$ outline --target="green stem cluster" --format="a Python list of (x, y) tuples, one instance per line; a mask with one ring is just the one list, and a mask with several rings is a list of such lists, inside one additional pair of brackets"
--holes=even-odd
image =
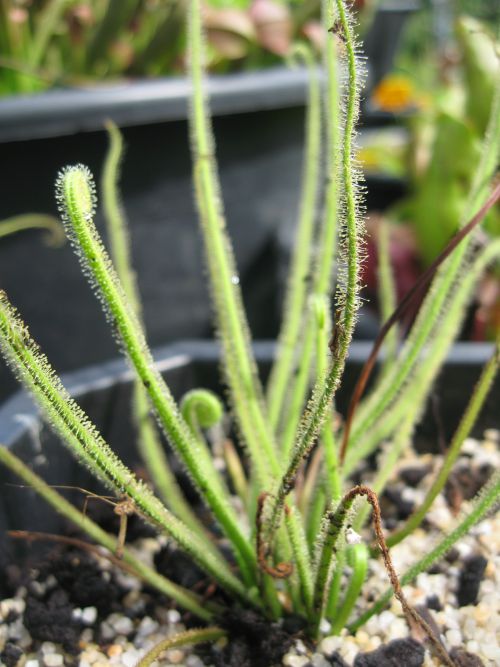
[[(330, 37), (326, 40), (324, 54), (324, 68), (327, 74), (323, 104), (326, 138), (326, 160), (327, 180), (324, 198), (324, 210), (316, 241), (316, 252), (312, 255), (308, 275), (311, 281), (311, 294), (316, 298), (330, 301), (330, 295), (334, 262), (336, 257), (339, 222), (342, 206), (341, 172), (343, 155), (342, 148), (343, 126), (345, 125), (341, 91), (341, 69), (345, 60), (334, 39)], [(293, 377), (292, 387), (287, 394), (287, 410), (283, 417), (281, 447), (285, 455), (289, 455), (293, 446), (310, 382), (312, 360), (314, 352), (316, 329), (316, 324), (313, 312), (306, 311), (302, 337), (297, 346), (295, 366), (289, 363), (285, 373), (289, 380)], [(335, 23), (336, 17), (335, 3), (324, 0), (322, 12), (322, 23), (325, 33)], [(277, 412), (283, 412), (285, 403), (285, 394), (282, 394), (278, 402)], [(279, 356), (275, 365), (280, 363)]]
[(355, 181), (356, 175), (354, 164), (352, 140), (359, 110), (359, 84), (357, 74), (355, 49), (351, 26), (348, 20), (341, 0), (337, 0), (336, 5), (346, 44), (349, 78), (348, 85), (344, 139), (342, 150), (342, 170), (345, 193), (346, 214), (341, 236), (339, 266), (346, 265), (345, 280), (341, 279), (337, 291), (333, 338), (331, 342), (332, 358), (328, 371), (324, 379), (316, 385), (312, 398), (301, 420), (289, 463), (276, 491), (274, 504), (271, 512), (270, 527), (271, 534), (277, 529), (286, 498), (292, 489), (300, 466), (309, 454), (322, 427), (341, 379), (354, 329), (359, 301), (359, 273), (363, 223), (359, 215)]
[[(425, 391), (424, 398), (428, 395), (447, 350), (458, 333), (466, 312), (466, 304), (472, 293), (471, 283), (475, 284), (469, 277), (480, 260), (476, 259), (471, 247), (473, 239), (469, 236), (456, 248), (452, 254), (440, 267), (424, 300), (408, 337), (401, 349), (396, 363), (383, 377), (357, 413), (349, 441), (350, 450), (346, 458), (345, 475), (349, 474), (361, 459), (380, 444), (383, 438), (391, 434), (388, 424), (388, 415), (397, 425), (404, 414), (400, 407), (411, 393), (411, 388), (418, 387)], [(500, 80), (499, 76), (481, 155), (470, 194), (465, 205), (461, 225), (464, 226), (487, 198), (488, 188), (497, 167), (500, 150)], [(433, 366), (433, 372), (425, 373), (425, 387), (422, 383), (422, 368), (421, 361), (425, 350), (425, 367)], [(443, 354), (436, 354), (433, 347), (439, 347)], [(412, 404), (417, 407), (420, 403), (414, 400)]]
[(260, 481), (265, 483), (280, 470), (273, 438), (265, 413), (263, 397), (255, 361), (253, 357), (248, 326), (244, 311), (238, 273), (236, 269), (232, 247), (227, 233), (215, 158), (213, 135), (206, 101), (204, 81), (204, 56), (200, 4), (199, 0), (191, 0), (188, 17), (189, 68), (193, 89), (190, 116), (191, 141), (193, 160), (193, 177), (196, 199), (201, 226), (216, 318), (223, 353), (224, 371), (236, 420), (250, 452), (252, 464)]

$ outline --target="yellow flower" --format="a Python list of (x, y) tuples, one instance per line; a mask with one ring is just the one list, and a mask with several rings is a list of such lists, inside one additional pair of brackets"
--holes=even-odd
[(404, 76), (396, 74), (387, 76), (378, 84), (373, 93), (372, 98), (373, 102), (382, 110), (392, 112), (397, 112), (402, 111), (417, 104), (417, 97), (411, 81)]

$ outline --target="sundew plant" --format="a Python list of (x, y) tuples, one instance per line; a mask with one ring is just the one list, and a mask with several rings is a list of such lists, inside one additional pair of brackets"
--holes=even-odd
[[(2, 446), (0, 460), (114, 558), (200, 620), (200, 628), (163, 641), (140, 661), (149, 666), (167, 647), (217, 639), (227, 634), (223, 620), (228, 610), (249, 609), (273, 621), (291, 613), (303, 618), (304, 633), (315, 641), (326, 631), (337, 635), (345, 626), (353, 633), (396, 596), (409, 622), (420, 626), (443, 665), (454, 663), (423, 618), (408, 604), (401, 588), (442, 557), (469, 529), (495, 507), (500, 491), (498, 470), (449, 533), (406, 572), (395, 573), (389, 550), (418, 527), (444, 484), (486, 398), (499, 365), (499, 340), (479, 379), (449, 447), (444, 464), (422, 505), (396, 533), (384, 535), (378, 501), (402, 453), (408, 448), (437, 373), (460, 327), (479, 276), (500, 256), (500, 239), (481, 247), (472, 233), (500, 196), (500, 185), (492, 186), (500, 142), (500, 92), (498, 88), (473, 187), (463, 211), (460, 231), (392, 315), (393, 291), (385, 238), (381, 235), (381, 298), (388, 318), (353, 397), (344, 426), (334, 429), (334, 398), (340, 385), (360, 303), (360, 269), (363, 259), (362, 193), (354, 157), (362, 67), (351, 18), (344, 0), (325, 0), (322, 14), (325, 33), (324, 67), (326, 82), (322, 85), (313, 56), (303, 44), (295, 47), (289, 58), (304, 60), (310, 73), (301, 205), (277, 354), (267, 387), (262, 387), (253, 354), (232, 248), (227, 234), (204, 79), (204, 52), (199, 0), (191, 0), (188, 23), (192, 93), (190, 120), (194, 189), (204, 244), (228, 402), (205, 389), (192, 389), (178, 405), (154, 364), (145, 338), (140, 304), (117, 186), (123, 142), (116, 126), (108, 124), (110, 144), (101, 186), (110, 242), (109, 255), (93, 223), (97, 192), (90, 171), (82, 165), (65, 167), (57, 179), (57, 197), (65, 230), (135, 375), (133, 410), (139, 447), (152, 483), (141, 482), (118, 458), (63, 386), (5, 294), (0, 298), (0, 334), (2, 354), (67, 448), (115, 494), (121, 517), (120, 536), (109, 535)], [(146, 566), (126, 545), (126, 515), (136, 513), (174, 541), (225, 594), (220, 602), (207, 601)], [(161, 428), (214, 521), (204, 526), (178, 485), (158, 436)], [(382, 558), (388, 573), (388, 591), (357, 616), (353, 613), (372, 558)], [(225, 442), (225, 473), (213, 463), (211, 434), (228, 410), (241, 448)], [(400, 345), (390, 330), (414, 292), (431, 283), (408, 337)], [(354, 485), (349, 481), (367, 457), (378, 451), (378, 468), (365, 483)], [(377, 352), (383, 341), (387, 352), (371, 389), (361, 398)], [(216, 527), (231, 549), (222, 551), (210, 529)]]

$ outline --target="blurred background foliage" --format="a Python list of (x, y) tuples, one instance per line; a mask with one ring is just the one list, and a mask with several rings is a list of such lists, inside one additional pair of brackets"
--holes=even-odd
[[(185, 66), (185, 0), (0, 0), (0, 93), (6, 94), (39, 90), (52, 86), (84, 84), (89, 81), (122, 77), (151, 76), (183, 73)], [(316, 19), (319, 13), (319, 3), (296, 0), (209, 0), (203, 8), (209, 48), (209, 66), (212, 71), (224, 72), (236, 69), (262, 67), (278, 63), (287, 52), (293, 39), (301, 37), (317, 43), (320, 32)]]
[[(406, 195), (382, 213), (392, 224), (392, 256), (400, 295), (437, 255), (460, 225), (464, 202), (472, 182), (500, 69), (498, 32), (500, 24), (500, 2), (496, 0), (421, 0), (405, 27), (393, 69), (365, 96), (364, 119), (371, 117), (370, 128), (361, 134), (359, 159), (372, 183), (379, 179), (396, 179), (405, 184)], [(55, 87), (89, 86), (118, 80), (183, 74), (185, 67), (185, 0), (0, 0), (0, 95), (29, 94)], [(204, 7), (210, 71), (222, 73), (280, 65), (296, 40), (307, 40), (321, 57), (322, 33), (319, 23), (320, 0), (207, 0)], [(486, 277), (478, 299), (486, 303), (474, 337), (486, 338), (500, 323), (500, 293), (498, 276), (494, 272)], [(361, 37), (368, 30), (379, 7), (409, 4), (399, 0), (355, 0)], [(500, 234), (500, 214), (498, 207), (487, 216), (486, 233), (493, 236)], [(369, 258), (366, 271), (368, 288), (377, 275)], [(377, 216), (370, 211), (370, 227), (373, 238), (377, 236)], [(391, 39), (385, 33), (378, 40)]]
[[(393, 257), (400, 296), (422, 269), (434, 259), (457, 230), (462, 220), (464, 204), (473, 180), (500, 71), (500, 44), (498, 40), (500, 21), (500, 3), (495, 0), (465, 0), (453, 2), (427, 0), (407, 23), (393, 71), (384, 78), (373, 92), (369, 101), (371, 109), (391, 113), (399, 119), (398, 126), (371, 131), (363, 140), (359, 156), (367, 174), (400, 178), (406, 182), (407, 195), (383, 213), (392, 223)], [(473, 339), (490, 338), (500, 326), (500, 301), (499, 270), (494, 270), (485, 276), (477, 296), (478, 307), (471, 326)], [(500, 212), (498, 206), (486, 217), (484, 243), (488, 243), (488, 236), (500, 235)], [(376, 221), (372, 216), (373, 235), (377, 234)]]

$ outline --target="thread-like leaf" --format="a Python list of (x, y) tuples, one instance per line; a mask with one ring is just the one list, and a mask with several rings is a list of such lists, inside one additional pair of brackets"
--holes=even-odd
[(272, 435), (265, 414), (264, 403), (256, 366), (251, 349), (250, 335), (244, 312), (240, 287), (232, 249), (227, 233), (214, 152), (214, 142), (206, 98), (203, 76), (204, 68), (204, 56), (200, 4), (200, 0), (191, 0), (188, 16), (188, 36), (190, 71), (193, 90), (189, 120), (196, 200), (205, 247), (205, 252), (219, 337), (222, 344), (224, 373), (230, 392), (230, 398), (237, 423), (251, 456), (251, 463), (261, 481), (270, 480), (270, 474), (278, 474), (280, 468)]
[[(385, 218), (381, 218), (380, 222), (377, 229), (377, 261), (378, 295), (381, 322), (386, 322), (397, 307), (397, 303), (396, 288), (394, 276), (391, 264), (390, 247), (390, 224)], [(397, 326), (394, 326), (387, 335), (384, 342), (385, 356), (381, 372), (382, 377), (395, 362), (397, 355), (398, 337), (399, 339)]]
[(57, 25), (65, 9), (66, 9), (77, 0), (49, 0), (40, 15), (37, 24), (33, 37), (33, 41), (29, 53), (29, 62), (30, 66), (36, 68), (41, 62), (45, 54), (48, 45), (57, 28)]
[(47, 235), (48, 245), (59, 247), (64, 243), (65, 239), (64, 230), (59, 220), (53, 216), (44, 214), (28, 213), (4, 219), (0, 221), (0, 239), (7, 236), (26, 230), (35, 229), (42, 229), (47, 231)]
[(271, 371), (267, 392), (269, 416), (273, 429), (277, 429), (284, 400), (293, 371), (301, 332), (303, 328), (303, 315), (311, 275), (314, 227), (319, 190), (319, 183), (321, 148), (321, 107), (319, 74), (312, 51), (302, 43), (294, 46), (290, 57), (301, 57), (307, 66), (309, 77), (308, 98), (305, 125), (306, 139), (301, 192), (300, 211), (294, 243), (294, 247), (284, 303), (282, 324), (278, 340), (277, 356)]
[[(117, 126), (111, 121), (106, 121), (109, 140), (109, 147), (103, 169), (102, 184), (103, 206), (108, 234), (112, 259), (124, 291), (138, 320), (142, 323), (142, 312), (139, 291), (135, 274), (132, 268), (131, 249), (125, 216), (118, 189), (118, 183), (124, 147), (121, 134)], [(134, 421), (137, 432), (139, 448), (149, 474), (162, 499), (170, 510), (200, 535), (204, 535), (204, 529), (186, 501), (171, 469), (152, 416), (147, 391), (140, 380), (135, 380), (132, 399)], [(211, 548), (211, 544), (207, 542), (207, 548)]]
[(130, 21), (139, 5), (140, 0), (108, 0), (106, 10), (97, 25), (93, 35), (86, 49), (86, 64), (87, 68), (91, 69), (101, 60), (105, 58), (110, 47)]
[(173, 537), (175, 541), (197, 561), (199, 565), (225, 587), (241, 597), (246, 598), (246, 592), (242, 584), (229, 570), (225, 562), (205, 550), (203, 541), (188, 529), (166, 509), (145, 484), (138, 480), (113, 452), (84, 412), (69, 395), (47, 360), (30, 336), (28, 330), (8, 301), (5, 293), (0, 293), (0, 347), (4, 357), (16, 376), (32, 394), (37, 404), (52, 427), (59, 435), (62, 441), (78, 459), (85, 463), (93, 474), (99, 478), (120, 497), (124, 494), (133, 501), (136, 511), (152, 524)]
[[(317, 251), (312, 263), (310, 272), (312, 280), (311, 294), (316, 298), (330, 298), (334, 260), (336, 253), (339, 222), (343, 203), (342, 180), (342, 144), (345, 121), (345, 111), (341, 91), (341, 71), (345, 64), (345, 51), (339, 47), (338, 41), (327, 30), (336, 23), (337, 13), (335, 3), (330, 0), (323, 0), (322, 15), (323, 30), (327, 36), (324, 51), (324, 66), (327, 76), (323, 104), (325, 117), (327, 185), (325, 191), (324, 208), (317, 240)], [(307, 313), (300, 348), (296, 351), (297, 365), (292, 386), (287, 396), (288, 403), (282, 429), (281, 448), (287, 456), (292, 448), (300, 419), (300, 414), (305, 404), (310, 383), (312, 360), (314, 352), (316, 323), (313, 313)]]
[(228, 501), (228, 494), (205, 448), (200, 447), (180, 413), (178, 407), (162, 377), (156, 368), (134, 309), (129, 303), (93, 222), (95, 198), (93, 181), (90, 172), (82, 165), (66, 168), (60, 175), (57, 184), (57, 195), (63, 220), (67, 233), (77, 252), (84, 272), (96, 289), (109, 321), (139, 379), (146, 388), (162, 428), (184, 464), (200, 494), (210, 508), (233, 545), (238, 562), (247, 581), (251, 581), (255, 567), (255, 555), (239, 524), (235, 513)]
[(334, 616), (327, 613), (327, 617), (332, 621), (331, 635), (339, 634), (347, 622), (358, 599), (364, 584), (368, 570), (369, 558), (369, 550), (364, 542), (347, 547), (347, 559), (352, 571), (348, 586), (343, 600), (338, 611)]
[[(472, 259), (471, 247), (472, 239), (469, 235), (439, 268), (408, 337), (399, 354), (399, 361), (376, 388), (376, 392), (369, 397), (359, 409), (351, 434), (344, 434), (343, 451), (348, 445), (359, 452), (359, 439), (373, 430), (374, 423), (383, 414), (400, 391), (405, 382), (415, 383), (412, 377), (425, 345), (431, 343), (431, 332), (439, 321), (441, 327), (450, 328), (458, 322), (455, 314), (455, 323), (450, 322), (451, 315), (445, 312), (454, 298), (458, 298), (462, 288), (462, 279), (469, 272)], [(500, 148), (500, 77), (497, 84), (488, 127), (483, 143), (480, 162), (477, 167), (472, 188), (465, 207), (461, 227), (465, 227), (467, 222), (486, 200), (492, 177), (497, 167)], [(437, 335), (432, 339), (436, 345), (441, 335)]]
[[(57, 512), (66, 518), (92, 539), (112, 553), (115, 548), (116, 539), (104, 531), (89, 517), (78, 510), (72, 505), (60, 494), (37, 475), (9, 450), (0, 443), (0, 462), (10, 469), (13, 473), (21, 479), (50, 505)], [(132, 567), (136, 575), (184, 608), (200, 618), (208, 621), (212, 618), (213, 612), (197, 595), (172, 582), (158, 573), (135, 556), (129, 549), (125, 548), (123, 552), (123, 561)]]
[(138, 663), (136, 667), (149, 667), (159, 659), (162, 653), (170, 649), (182, 646), (199, 644), (218, 640), (226, 635), (226, 631), (217, 627), (209, 627), (205, 628), (188, 630), (163, 640), (153, 647)]
[(442, 466), (426, 495), (424, 500), (410, 517), (402, 528), (388, 538), (387, 542), (388, 546), (393, 546), (399, 543), (421, 524), (435, 499), (445, 486), (455, 462), (459, 455), (462, 444), (470, 434), (485, 402), (497, 374), (500, 363), (500, 335), (496, 342), (495, 348), (491, 357), (485, 366), (469, 400), (468, 404), (453, 437)]
[(339, 248), (340, 283), (337, 288), (334, 328), (334, 335), (330, 343), (332, 358), (328, 372), (324, 380), (317, 384), (307, 408), (302, 417), (298, 435), (285, 473), (282, 477), (275, 495), (269, 526), (270, 534), (274, 532), (279, 524), (286, 497), (292, 489), (300, 466), (310, 452), (331, 406), (334, 395), (339, 386), (355, 324), (359, 303), (361, 248), (363, 233), (363, 222), (358, 209), (358, 195), (356, 189), (356, 172), (353, 155), (353, 139), (359, 108), (359, 83), (357, 75), (356, 52), (351, 23), (342, 0), (336, 0), (339, 21), (346, 44), (349, 78), (346, 111), (344, 142), (342, 152), (342, 168), (346, 205), (346, 215), (343, 223)]

